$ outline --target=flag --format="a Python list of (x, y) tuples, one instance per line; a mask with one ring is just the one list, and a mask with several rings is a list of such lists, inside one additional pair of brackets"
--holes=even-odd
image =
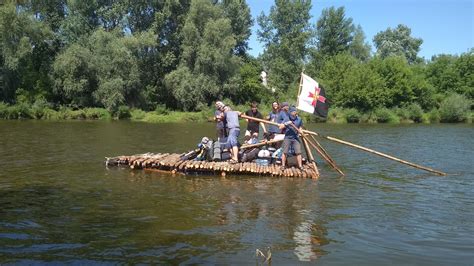
[(328, 100), (325, 95), (324, 89), (313, 79), (305, 74), (301, 74), (302, 76), (301, 87), (301, 91), (298, 97), (298, 104), (297, 108), (300, 110), (324, 117), (327, 117), (329, 105)]

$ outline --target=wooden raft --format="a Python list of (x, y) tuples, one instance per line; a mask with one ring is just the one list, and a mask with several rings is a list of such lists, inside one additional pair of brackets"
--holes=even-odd
[(224, 176), (228, 174), (235, 175), (256, 175), (282, 177), (317, 178), (320, 176), (309, 164), (303, 164), (303, 170), (292, 167), (281, 170), (279, 165), (271, 164), (267, 166), (262, 166), (252, 162), (247, 162), (231, 164), (226, 161), (220, 162), (215, 162), (188, 160), (181, 160), (180, 157), (184, 154), (164, 153), (147, 153), (138, 155), (126, 156), (121, 156), (110, 158), (106, 158), (106, 166), (127, 166), (133, 169), (147, 169), (165, 171), (171, 173), (175, 173), (194, 174), (198, 173), (207, 174), (217, 174)]

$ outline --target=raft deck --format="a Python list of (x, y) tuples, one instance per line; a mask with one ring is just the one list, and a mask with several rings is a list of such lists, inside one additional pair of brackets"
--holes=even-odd
[(293, 167), (287, 168), (282, 171), (280, 165), (270, 164), (266, 166), (259, 165), (253, 162), (244, 162), (232, 164), (227, 161), (216, 162), (212, 161), (181, 160), (183, 154), (167, 153), (148, 153), (128, 156), (121, 156), (110, 158), (106, 158), (106, 166), (124, 166), (133, 169), (145, 169), (164, 171), (173, 174), (178, 173), (189, 174), (226, 175), (253, 175), (279, 177), (319, 178), (319, 174), (314, 170), (310, 164), (303, 164), (303, 169), (301, 170)]

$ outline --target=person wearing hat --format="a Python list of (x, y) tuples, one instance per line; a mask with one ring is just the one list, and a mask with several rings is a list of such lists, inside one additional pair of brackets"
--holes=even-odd
[(293, 105), (289, 110), (289, 115), (286, 121), (285, 121), (279, 125), (280, 129), (286, 129), (282, 147), (283, 147), (283, 152), (281, 160), (282, 162), (282, 169), (285, 169), (286, 159), (291, 148), (293, 148), (297, 158), (298, 167), (302, 170), (302, 164), (301, 147), (300, 138), (298, 132), (295, 128), (300, 128), (303, 124), (302, 120), (297, 114), (297, 110)]
[(226, 122), (223, 115), (225, 104), (221, 101), (217, 101), (215, 104), (216, 110), (214, 115), (214, 119), (216, 122), (216, 133), (218, 140), (219, 141), (223, 140), (224, 142), (226, 137), (227, 139), (227, 132), (225, 122)]

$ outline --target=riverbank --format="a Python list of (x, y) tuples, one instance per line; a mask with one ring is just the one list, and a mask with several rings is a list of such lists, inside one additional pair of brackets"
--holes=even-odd
[[(91, 108), (75, 109), (68, 107), (61, 107), (54, 109), (49, 107), (24, 104), (8, 105), (0, 102), (0, 119), (16, 120), (21, 119), (54, 120), (127, 120), (152, 123), (179, 122), (199, 122), (212, 121), (214, 110), (210, 108), (203, 109), (199, 112), (190, 112), (172, 111), (160, 106), (154, 111), (145, 111), (124, 106), (120, 107), (117, 111), (111, 112), (103, 108)], [(412, 105), (405, 108), (380, 108), (373, 111), (363, 113), (355, 109), (331, 108), (327, 119), (322, 119), (307, 113), (299, 112), (305, 122), (323, 122), (340, 124), (347, 123), (462, 123), (472, 123), (474, 115), (474, 111), (458, 108), (456, 106), (442, 107), (425, 112), (417, 105)], [(248, 106), (238, 106), (234, 109), (243, 111), (247, 110)], [(266, 114), (271, 110), (268, 108), (261, 108), (262, 114)]]

